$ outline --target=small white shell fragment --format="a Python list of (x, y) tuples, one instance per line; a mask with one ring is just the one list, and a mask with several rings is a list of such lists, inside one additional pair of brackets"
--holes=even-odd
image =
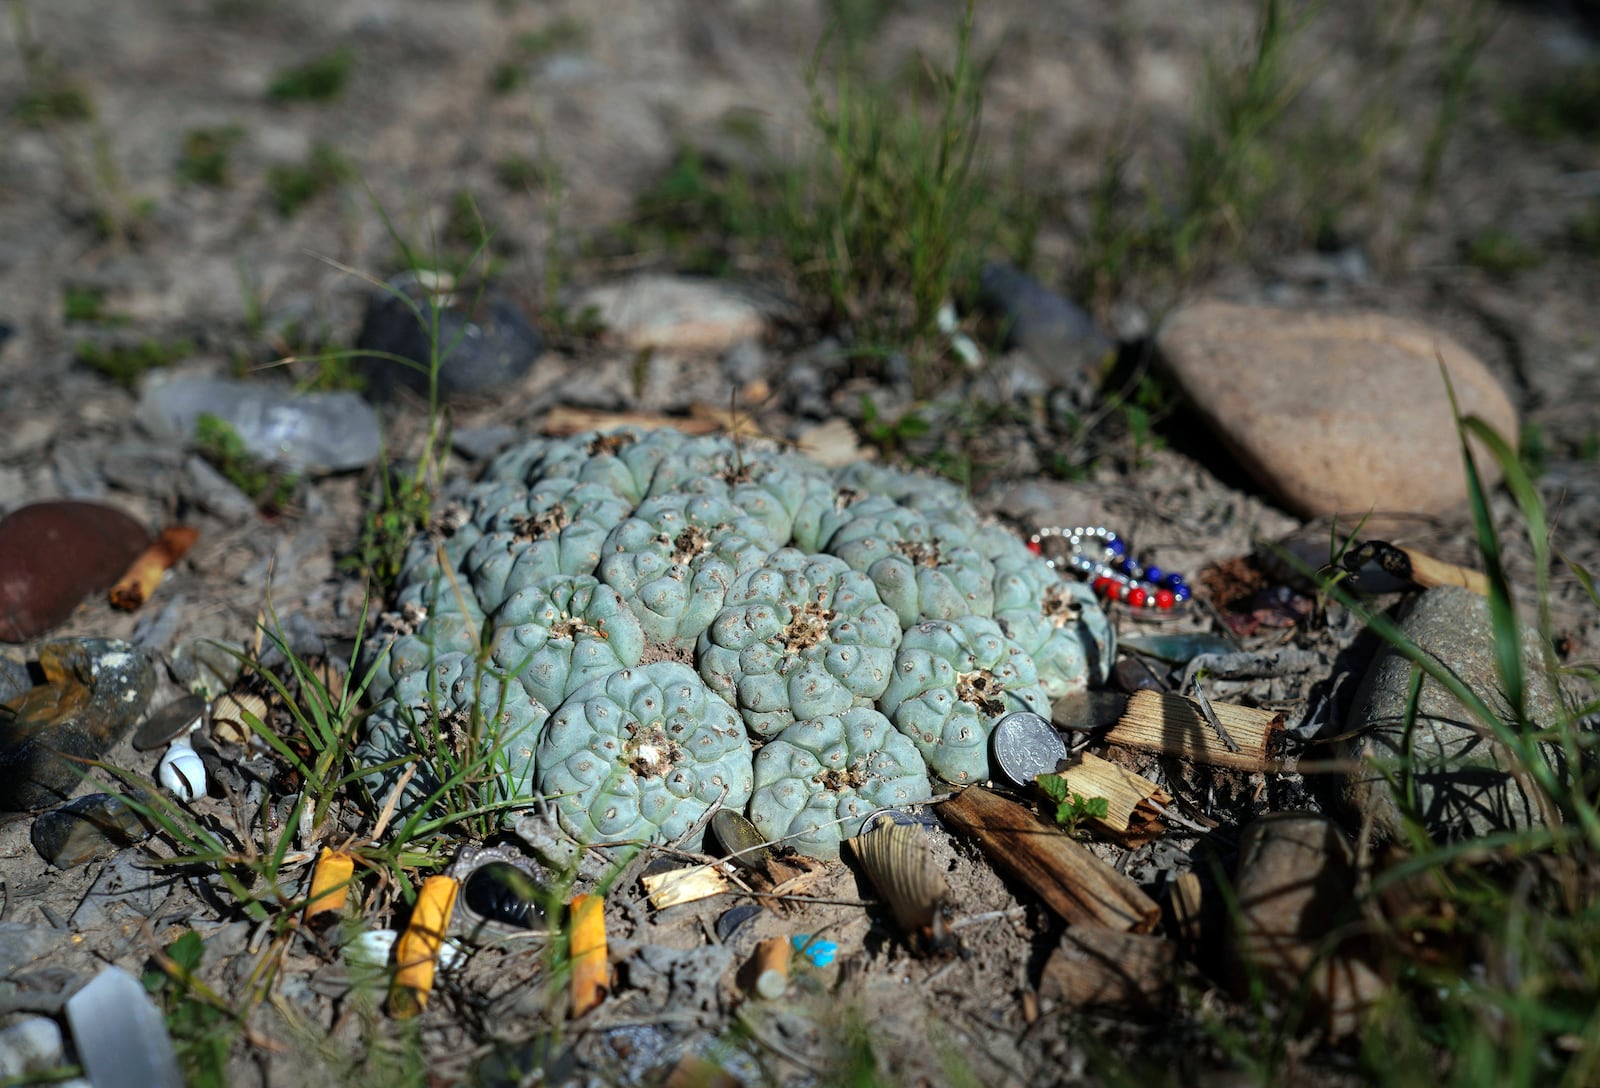
[[(342, 952), (345, 959), (350, 965), (372, 968), (383, 968), (389, 966), (393, 953), (393, 948), (399, 936), (398, 931), (391, 929), (365, 930), (343, 946)], [(441, 943), (438, 962), (442, 970), (452, 970), (462, 962), (465, 954), (462, 948), (451, 939)]]
[(161, 785), (173, 793), (180, 801), (188, 803), (206, 794), (207, 787), (206, 772), (202, 761), (185, 736), (172, 742), (157, 768), (157, 778)]
[(393, 947), (398, 937), (397, 931), (390, 929), (364, 930), (343, 946), (342, 952), (345, 959), (350, 965), (378, 968), (386, 966), (391, 958)]

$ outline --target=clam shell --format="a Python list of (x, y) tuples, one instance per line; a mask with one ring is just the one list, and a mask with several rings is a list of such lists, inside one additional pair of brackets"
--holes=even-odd
[(929, 936), (949, 894), (948, 885), (929, 848), (926, 833), (918, 826), (880, 818), (868, 833), (849, 840), (873, 884), (888, 903), (897, 923), (915, 935)]
[(267, 706), (265, 699), (253, 693), (230, 693), (217, 698), (212, 709), (212, 734), (219, 741), (236, 744), (244, 744), (251, 738), (253, 731), (247, 720), (247, 714), (259, 722), (266, 722)]

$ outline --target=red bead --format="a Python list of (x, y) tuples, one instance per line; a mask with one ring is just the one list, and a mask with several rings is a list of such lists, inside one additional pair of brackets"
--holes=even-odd
[(1147, 599), (1147, 592), (1141, 587), (1134, 586), (1129, 589), (1127, 593), (1127, 602), (1132, 606), (1136, 607), (1143, 606)]
[(1102, 576), (1093, 580), (1092, 587), (1096, 593), (1103, 597), (1115, 597), (1116, 584), (1113, 579), (1106, 576)]
[(1035, 555), (1042, 555), (1042, 546), (1039, 541), (1031, 540), (1027, 542), (1027, 548)]
[(1168, 589), (1158, 589), (1155, 594), (1155, 604), (1158, 609), (1171, 609), (1175, 603), (1175, 597), (1172, 591)]

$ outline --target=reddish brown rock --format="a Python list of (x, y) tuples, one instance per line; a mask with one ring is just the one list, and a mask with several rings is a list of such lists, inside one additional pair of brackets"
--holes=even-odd
[[(1421, 323), (1379, 313), (1311, 313), (1204, 301), (1184, 308), (1167, 321), (1157, 341), (1169, 370), (1198, 413), (1250, 473), (1289, 510), (1307, 516), (1378, 511), (1432, 514), (1457, 506), (1467, 495), (1461, 453), (1440, 364), (1448, 372), (1463, 414), (1481, 416), (1515, 448), (1518, 424), (1515, 408), (1485, 365), (1454, 339)], [(1490, 482), (1499, 478), (1491, 458), (1478, 456), (1478, 468)]]
[(87, 595), (108, 588), (150, 544), (150, 534), (135, 519), (111, 507), (78, 501), (52, 501), (24, 506), (0, 520), (0, 641), (17, 642), (31, 640), (63, 622)]

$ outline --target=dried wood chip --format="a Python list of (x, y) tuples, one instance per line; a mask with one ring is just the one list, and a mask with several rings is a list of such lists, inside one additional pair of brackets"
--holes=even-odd
[(1163, 752), (1206, 764), (1246, 771), (1278, 771), (1283, 740), (1284, 716), (1280, 713), (1212, 701), (1211, 708), (1239, 749), (1231, 752), (1209, 723), (1194, 700), (1173, 694), (1144, 690), (1134, 693), (1121, 720), (1105, 736), (1114, 745)]

